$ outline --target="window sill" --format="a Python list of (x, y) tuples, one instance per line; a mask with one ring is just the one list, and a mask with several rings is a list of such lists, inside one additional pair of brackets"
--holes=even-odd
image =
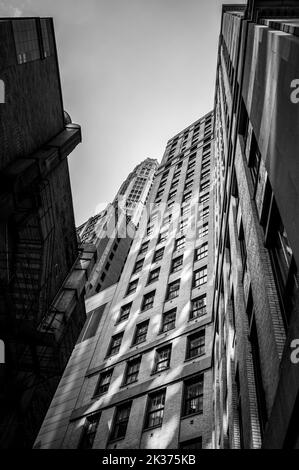
[(146, 342), (146, 340), (145, 340), (141, 342), (140, 343), (131, 345), (131, 349), (135, 348), (138, 349), (138, 347)]
[(145, 432), (150, 431), (155, 429), (160, 428), (162, 427), (162, 423), (160, 424), (155, 426), (144, 428), (143, 432)]
[(207, 314), (207, 313), (204, 314), (194, 318), (189, 318), (188, 322), (193, 322), (195, 323), (199, 321), (208, 315)]
[(205, 353), (203, 353), (196, 356), (191, 357), (193, 358), (187, 358), (183, 361), (185, 362), (189, 362), (202, 357), (205, 356)]
[(150, 376), (159, 375), (168, 370), (170, 370), (170, 367), (168, 367), (160, 371), (155, 371), (151, 372)]
[(124, 384), (120, 386), (120, 389), (123, 389), (128, 388), (132, 385), (136, 384), (138, 381), (138, 379), (134, 381), (129, 383), (130, 384)]
[(181, 420), (185, 419), (189, 419), (195, 416), (202, 415), (203, 415), (203, 411), (198, 411), (200, 412), (193, 413), (186, 415), (182, 416), (181, 419)]
[(157, 335), (158, 336), (164, 336), (162, 335), (166, 336), (171, 332), (176, 329), (175, 328), (175, 327), (172, 328), (166, 331), (159, 331)]

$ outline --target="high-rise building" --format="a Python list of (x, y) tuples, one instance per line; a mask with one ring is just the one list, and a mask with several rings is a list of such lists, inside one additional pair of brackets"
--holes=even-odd
[(217, 69), (214, 111), (169, 140), (162, 162), (156, 175), (147, 206), (147, 223), (139, 226), (119, 282), (86, 300), (89, 316), (36, 441), (36, 446), (44, 448), (194, 448), (299, 448), (299, 295), (298, 286), (299, 244), (298, 191), (299, 171), (297, 153), (299, 134), (299, 8), (297, 0), (249, 0), (247, 5), (223, 5)]
[(223, 7), (218, 59), (215, 105), (215, 273), (213, 302), (215, 325), (213, 344), (213, 409), (214, 421), (213, 444), (214, 448), (299, 448), (299, 393), (298, 354), (292, 354), (299, 343), (298, 267), (299, 263), (299, 243), (298, 192), (299, 172), (297, 151), (299, 140), (299, 107), (298, 103), (299, 51), (298, 29), (299, 21), (299, 7), (296, 1), (250, 1), (247, 6), (228, 5)]
[(211, 167), (213, 163), (213, 113), (209, 113), (169, 141), (161, 164), (157, 172), (147, 205), (147, 223), (139, 226), (119, 282), (87, 300), (87, 309), (90, 320), (83, 330), (36, 441), (36, 447), (47, 448), (210, 448), (212, 440), (212, 372), (211, 365), (213, 324), (212, 319), (213, 229), (213, 205), (211, 201)]
[(76, 230), (83, 244), (95, 244), (97, 251), (97, 260), (95, 265), (89, 274), (86, 283), (86, 296), (87, 298), (105, 289), (118, 282), (130, 248), (136, 233), (136, 228), (142, 220), (142, 216), (158, 165), (157, 160), (148, 158), (138, 165), (130, 174), (121, 186), (113, 202), (106, 207), (102, 212), (92, 217), (85, 223)]
[(81, 127), (72, 123), (68, 114), (64, 113), (52, 18), (5, 18), (0, 20), (1, 52), (1, 79), (5, 86), (5, 103), (0, 105), (0, 332), (5, 348), (5, 364), (0, 367), (1, 380), (0, 395), (0, 448), (32, 446), (37, 433), (86, 318), (83, 291), (87, 272), (93, 262), (95, 254), (93, 247), (86, 251), (78, 247), (74, 219), (67, 157), (81, 141)]

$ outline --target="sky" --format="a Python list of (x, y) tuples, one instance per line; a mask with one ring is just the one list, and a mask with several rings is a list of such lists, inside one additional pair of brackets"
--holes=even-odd
[[(54, 21), (64, 104), (73, 121), (82, 126), (82, 142), (69, 157), (69, 161), (75, 216), (77, 226), (98, 212), (113, 200), (121, 184), (136, 165), (147, 157), (161, 159), (168, 139), (213, 109), (218, 43), (220, 28), (222, 0), (0, 0), (0, 16), (52, 16)], [(244, 3), (244, 1), (229, 0), (225, 3)]]

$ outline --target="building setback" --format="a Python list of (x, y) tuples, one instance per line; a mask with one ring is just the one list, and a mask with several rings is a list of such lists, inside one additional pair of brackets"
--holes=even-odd
[(157, 160), (147, 158), (131, 172), (120, 188), (113, 202), (106, 207), (102, 212), (92, 217), (78, 228), (77, 232), (83, 244), (91, 244), (95, 245), (97, 252), (97, 260), (95, 265), (89, 275), (86, 284), (86, 296), (87, 298), (105, 289), (118, 282), (132, 243), (136, 233), (136, 228), (142, 221), (143, 210), (148, 199), (149, 192), (152, 186), (153, 180), (158, 164)]
[(84, 288), (86, 276), (94, 261), (95, 251), (93, 247), (85, 251), (78, 247), (73, 212), (67, 157), (81, 141), (81, 130), (63, 110), (59, 73), (52, 18), (5, 18), (0, 21), (1, 64), (1, 79), (5, 85), (5, 103), (0, 105), (0, 314), (0, 333), (5, 345), (5, 364), (1, 365), (0, 412), (0, 448), (31, 447), (86, 318), (84, 300)]
[(140, 224), (126, 261), (119, 283), (89, 298), (86, 304), (90, 318), (72, 355), (40, 431), (35, 446), (41, 448), (179, 448), (210, 448), (212, 443), (212, 386), (211, 351), (213, 326), (212, 320), (213, 228), (210, 169), (213, 164), (212, 140), (213, 136), (213, 113), (209, 113), (169, 141), (161, 164), (157, 172), (147, 205), (147, 224)]
[(297, 151), (299, 142), (299, 107), (291, 98), (293, 80), (299, 77), (299, 40), (298, 36), (299, 14), (298, 1), (249, 1), (247, 6), (228, 5), (223, 7), (219, 47), (215, 101), (215, 269), (213, 309), (215, 324), (213, 344), (213, 413), (214, 419), (213, 448), (299, 448), (299, 380), (298, 365), (291, 360), (292, 342), (299, 338), (298, 285), (299, 245), (298, 241), (299, 225), (299, 172)]

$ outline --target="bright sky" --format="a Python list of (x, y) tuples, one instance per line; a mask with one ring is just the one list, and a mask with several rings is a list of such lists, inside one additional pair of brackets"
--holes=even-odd
[[(213, 108), (216, 65), (222, 0), (0, 0), (0, 16), (52, 16), (54, 20), (63, 92), (64, 106), (74, 121), (82, 126), (83, 142), (69, 157), (69, 161), (76, 221), (78, 226), (113, 199), (122, 182), (137, 164), (147, 157), (161, 159), (168, 139)], [(225, 3), (245, 3), (241, 1), (230, 0)]]

